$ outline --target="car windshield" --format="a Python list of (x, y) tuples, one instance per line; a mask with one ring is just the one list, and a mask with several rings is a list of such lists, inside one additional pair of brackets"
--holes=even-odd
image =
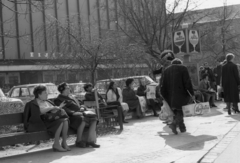
[(69, 85), (72, 91), (72, 93), (80, 93), (85, 92), (84, 88), (82, 87), (84, 87), (84, 83), (80, 84), (81, 83), (77, 84), (71, 84)]
[[(56, 86), (54, 85), (49, 85), (45, 86), (47, 87), (47, 93), (50, 94), (58, 94), (59, 93)], [(29, 86), (30, 94), (31, 95), (33, 95), (33, 91), (36, 86), (31, 86), (30, 88)]]
[(0, 98), (5, 97), (5, 96), (1, 89), (0, 90)]

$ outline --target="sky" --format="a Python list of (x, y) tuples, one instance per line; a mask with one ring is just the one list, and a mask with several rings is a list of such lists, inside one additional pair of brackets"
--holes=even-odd
[[(207, 8), (220, 7), (224, 5), (225, 2), (227, 6), (228, 5), (240, 4), (240, 0), (191, 0), (190, 10), (195, 9), (193, 10), (203, 9)], [(173, 6), (172, 5), (175, 0), (167, 0), (167, 5)], [(178, 13), (180, 10), (180, 13), (182, 9), (185, 8), (185, 5), (178, 5), (180, 6), (177, 11)], [(188, 0), (181, 0), (181, 3), (185, 3), (183, 2)]]

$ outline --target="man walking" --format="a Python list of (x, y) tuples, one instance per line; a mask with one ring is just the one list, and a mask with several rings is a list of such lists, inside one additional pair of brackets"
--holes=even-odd
[(183, 106), (189, 103), (190, 97), (189, 92), (194, 97), (194, 93), (190, 77), (188, 71), (186, 67), (182, 65), (182, 61), (181, 60), (176, 58), (172, 61), (172, 65), (165, 69), (163, 76), (161, 88), (161, 93), (163, 97), (168, 103), (171, 108), (175, 114), (173, 123), (169, 125), (169, 126), (174, 134), (178, 134), (177, 129), (176, 131), (177, 127), (178, 126), (181, 132), (186, 132), (186, 127), (184, 123), (183, 116), (182, 106)]
[(222, 67), (222, 85), (224, 93), (224, 101), (226, 102), (228, 111), (228, 114), (231, 115), (231, 102), (233, 106), (233, 110), (238, 113), (240, 113), (239, 109), (238, 108), (239, 96), (239, 92), (238, 88), (240, 84), (239, 78), (239, 74), (238, 70), (237, 65), (233, 63), (234, 58), (235, 58), (234, 54), (230, 53), (226, 55), (226, 59), (227, 63)]

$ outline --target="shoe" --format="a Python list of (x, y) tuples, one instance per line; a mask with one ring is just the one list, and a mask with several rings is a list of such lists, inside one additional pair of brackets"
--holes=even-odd
[(218, 107), (214, 104), (212, 104), (211, 107)]
[(76, 147), (82, 148), (86, 148), (86, 142), (81, 141), (79, 142), (75, 142)]
[(64, 149), (58, 149), (54, 147), (52, 147), (53, 152), (67, 152), (67, 150), (63, 148)]
[(62, 148), (68, 150), (66, 151), (71, 151), (71, 150), (67, 145), (67, 148), (64, 147), (62, 143)]
[(159, 114), (155, 114), (152, 116), (157, 117), (159, 116)]
[(231, 110), (229, 108), (228, 113), (228, 115), (231, 115)]
[(232, 108), (235, 113), (240, 113), (240, 111), (238, 109)]
[(123, 123), (129, 123), (129, 122), (124, 120)]
[(97, 144), (96, 144), (93, 142), (86, 142), (86, 147), (90, 147), (90, 146), (94, 148), (99, 148), (101, 146)]
[(181, 133), (185, 133), (186, 131), (186, 129), (180, 129)]
[(177, 125), (171, 124), (170, 123), (169, 128), (171, 128), (173, 133), (176, 135), (178, 134), (176, 126)]

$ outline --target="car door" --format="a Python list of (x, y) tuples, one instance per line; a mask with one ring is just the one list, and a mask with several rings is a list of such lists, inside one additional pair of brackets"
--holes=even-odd
[(10, 93), (9, 97), (14, 98), (16, 98), (21, 99), (20, 94), (20, 88), (13, 88), (13, 89)]
[(21, 100), (25, 103), (31, 100), (32, 98), (30, 95), (30, 93), (27, 87), (21, 87), (20, 90), (20, 96)]

